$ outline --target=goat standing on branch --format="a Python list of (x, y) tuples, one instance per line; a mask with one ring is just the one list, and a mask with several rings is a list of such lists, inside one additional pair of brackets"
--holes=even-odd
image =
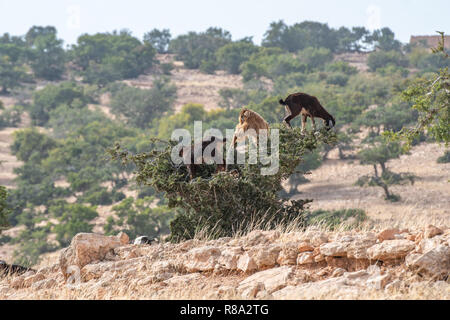
[(328, 130), (335, 126), (335, 120), (333, 116), (329, 114), (321, 104), (317, 98), (304, 93), (295, 93), (288, 96), (284, 101), (281, 98), (279, 101), (280, 104), (285, 106), (288, 115), (285, 117), (284, 121), (291, 129), (290, 121), (294, 118), (301, 113), (302, 115), (302, 133), (305, 133), (306, 127), (306, 123), (307, 117), (310, 117), (311, 119), (314, 131), (316, 130), (315, 117), (323, 119), (324, 123)]
[(232, 143), (235, 147), (237, 139), (245, 134), (248, 130), (253, 129), (256, 133), (256, 140), (258, 143), (258, 137), (260, 133), (260, 130), (267, 130), (266, 134), (269, 129), (269, 125), (264, 119), (264, 118), (257, 113), (253, 111), (243, 107), (239, 115), (239, 123), (236, 127)]

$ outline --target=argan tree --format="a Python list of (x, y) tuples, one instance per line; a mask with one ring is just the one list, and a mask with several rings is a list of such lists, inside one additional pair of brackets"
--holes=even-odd
[(237, 167), (239, 174), (230, 172), (214, 174), (214, 165), (203, 164), (199, 169), (199, 177), (189, 181), (189, 176), (185, 165), (175, 165), (171, 158), (171, 149), (177, 143), (165, 141), (154, 141), (154, 147), (152, 151), (138, 154), (132, 154), (117, 144), (110, 152), (112, 159), (121, 160), (123, 164), (132, 163), (136, 166), (136, 181), (141, 185), (154, 187), (158, 192), (164, 192), (167, 199), (169, 207), (179, 207), (180, 211), (170, 223), (170, 241), (179, 241), (192, 238), (200, 231), (204, 232), (211, 237), (231, 236), (236, 231), (256, 222), (267, 227), (288, 223), (294, 220), (301, 224), (303, 220), (304, 205), (312, 200), (291, 201), (279, 197), (279, 192), (282, 188), (281, 181), (291, 176), (300, 163), (305, 152), (316, 149), (320, 143), (333, 143), (335, 139), (335, 133), (324, 130), (317, 136), (312, 134), (305, 136), (301, 135), (300, 128), (288, 129), (283, 126), (277, 125), (272, 128), (279, 128), (279, 171), (272, 175), (261, 175), (260, 169), (264, 167), (261, 163), (240, 165)]
[[(402, 153), (402, 149), (399, 143), (386, 143), (383, 141), (372, 144), (374, 146), (361, 150), (358, 155), (361, 164), (372, 165), (374, 170), (374, 175), (366, 175), (359, 178), (355, 184), (362, 187), (365, 186), (377, 186), (382, 188), (385, 193), (385, 200), (393, 201), (397, 201), (401, 198), (389, 191), (389, 186), (399, 184), (404, 184), (408, 182), (412, 184), (414, 183), (414, 175), (407, 173), (394, 173), (387, 168), (386, 163), (391, 159), (398, 158)], [(377, 170), (379, 165), (381, 172)]]
[[(401, 140), (406, 141), (404, 146), (406, 149), (410, 148), (412, 141), (422, 133), (426, 131), (432, 135), (436, 141), (445, 143), (447, 146), (450, 139), (450, 77), (448, 67), (440, 69), (432, 78), (420, 78), (414, 81), (402, 94), (403, 99), (411, 103), (413, 109), (417, 110), (419, 116), (413, 127), (404, 127), (401, 131), (397, 132), (391, 131), (384, 133), (393, 140)], [(437, 55), (442, 55), (446, 59), (450, 59), (444, 48), (444, 33), (440, 31), (441, 39), (437, 48), (432, 49), (433, 53)]]

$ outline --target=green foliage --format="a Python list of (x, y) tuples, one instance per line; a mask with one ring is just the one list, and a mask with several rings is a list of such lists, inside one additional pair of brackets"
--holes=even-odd
[(33, 97), (33, 103), (30, 107), (30, 115), (35, 125), (45, 125), (48, 121), (50, 117), (49, 113), (53, 110), (62, 105), (75, 109), (80, 109), (86, 106), (90, 102), (93, 100), (84, 93), (84, 88), (73, 82), (64, 82), (57, 85), (47, 85), (44, 89), (34, 92)]
[(450, 161), (450, 151), (446, 150), (448, 151), (445, 151), (444, 155), (441, 156), (437, 159), (437, 163), (449, 163)]
[(132, 198), (127, 198), (113, 208), (114, 213), (117, 218), (112, 216), (108, 218), (107, 223), (104, 228), (106, 234), (116, 234), (121, 231), (126, 232), (131, 239), (144, 235), (148, 236), (152, 238), (158, 237), (169, 233), (169, 222), (174, 216), (174, 211), (165, 206), (153, 207), (154, 197), (146, 197), (144, 198), (135, 200)]
[(264, 166), (260, 163), (254, 165), (246, 164), (239, 168), (240, 176), (236, 177), (232, 174), (208, 174), (210, 165), (202, 165), (202, 177), (190, 181), (186, 180), (188, 175), (185, 167), (175, 165), (172, 161), (170, 156), (172, 148), (176, 143), (160, 143), (150, 152), (133, 155), (118, 145), (110, 151), (113, 159), (120, 159), (124, 163), (133, 162), (136, 166), (136, 181), (141, 184), (154, 187), (158, 192), (164, 192), (170, 207), (178, 207), (184, 210), (177, 214), (170, 224), (172, 242), (194, 237), (195, 233), (201, 230), (214, 237), (231, 235), (233, 231), (254, 221), (272, 226), (295, 220), (300, 221), (302, 217), (303, 205), (309, 201), (289, 201), (278, 198), (278, 192), (282, 189), (281, 181), (292, 174), (306, 151), (315, 149), (319, 142), (331, 143), (335, 136), (330, 132), (322, 131), (319, 137), (312, 135), (302, 136), (299, 128), (290, 130), (282, 126), (273, 126), (280, 130), (279, 158), (280, 162), (279, 171), (272, 175), (261, 175), (260, 169)]
[(8, 192), (4, 186), (0, 186), (0, 235), (2, 230), (8, 226), (8, 217), (11, 212), (7, 203)]
[(327, 24), (323, 24), (318, 22), (306, 21), (289, 26), (288, 26), (281, 20), (278, 22), (273, 22), (265, 34), (262, 43), (263, 46), (270, 47), (279, 47), (290, 52), (294, 52), (309, 47), (323, 47), (334, 51), (337, 47), (338, 43), (338, 39), (334, 35), (333, 30), (329, 28)]
[(353, 229), (361, 226), (362, 223), (368, 219), (366, 213), (361, 209), (342, 209), (340, 210), (334, 210), (330, 211), (324, 210), (316, 210), (312, 212), (307, 214), (307, 218), (308, 224), (319, 225), (334, 230), (342, 226), (346, 229)]
[(49, 26), (45, 27), (33, 26), (27, 33), (25, 37), (27, 43), (30, 47), (29, 56), (30, 65), (36, 77), (51, 80), (55, 80), (60, 79), (65, 69), (65, 52), (62, 46), (63, 44), (63, 40), (57, 39), (57, 33), (56, 28)]
[(30, 229), (25, 230), (18, 235), (19, 243), (19, 249), (14, 252), (14, 263), (24, 266), (30, 267), (39, 263), (41, 255), (48, 252), (55, 251), (58, 247), (54, 244), (49, 242), (47, 238), (50, 231), (50, 226), (48, 225), (44, 227), (38, 227)]
[(14, 132), (14, 141), (11, 146), (11, 150), (14, 155), (20, 160), (26, 162), (31, 161), (39, 163), (45, 158), (48, 157), (49, 152), (57, 146), (57, 142), (51, 138), (44, 134), (39, 132), (36, 128), (27, 128)]
[(373, 42), (376, 48), (383, 51), (400, 51), (401, 47), (401, 42), (395, 39), (395, 35), (393, 31), (386, 27), (379, 30), (375, 30), (372, 34), (367, 37), (367, 41), (369, 42)]
[[(400, 144), (393, 142), (386, 142), (382, 141), (371, 147), (361, 150), (358, 154), (361, 164), (372, 165), (374, 169), (374, 175), (366, 175), (359, 178), (355, 184), (362, 187), (367, 186), (377, 186), (383, 188), (385, 195), (385, 200), (394, 201), (400, 201), (400, 196), (390, 193), (388, 187), (391, 185), (397, 185), (409, 182), (413, 185), (415, 178), (414, 174), (407, 173), (395, 173), (387, 169), (386, 166), (387, 161), (391, 159), (397, 158), (404, 153)], [(381, 175), (378, 173), (377, 166), (379, 164), (381, 168)]]
[(112, 203), (120, 201), (126, 197), (122, 192), (117, 192), (116, 190), (108, 191), (108, 188), (95, 186), (93, 188), (86, 191), (82, 196), (78, 198), (78, 201), (84, 203), (88, 203), (92, 205), (111, 205)]
[(408, 61), (405, 56), (401, 53), (396, 51), (375, 51), (369, 55), (367, 63), (371, 71), (375, 71), (380, 68), (386, 67), (391, 65), (399, 67), (408, 67)]
[(92, 122), (69, 134), (67, 138), (56, 148), (52, 150), (42, 164), (44, 170), (51, 172), (54, 177), (64, 176), (71, 185), (72, 189), (78, 191), (85, 191), (102, 182), (113, 180), (121, 171), (118, 167), (105, 162), (105, 151), (114, 141), (118, 141), (122, 138), (133, 135), (134, 131), (123, 127), (119, 125), (95, 122)]
[(432, 53), (429, 49), (422, 47), (416, 47), (409, 53), (409, 59), (410, 63), (413, 67), (417, 68), (423, 72), (439, 72), (439, 69), (444, 69), (442, 68), (450, 67), (450, 59), (447, 58), (447, 54), (444, 50), (441, 52)]
[(31, 80), (27, 73), (27, 69), (24, 65), (28, 57), (28, 47), (21, 37), (10, 36), (7, 32), (4, 35), (0, 37), (0, 93), (7, 93), (9, 89), (13, 89), (20, 86), (22, 82), (25, 82)]
[(358, 73), (358, 69), (357, 68), (350, 65), (346, 62), (342, 61), (335, 61), (335, 62), (327, 64), (325, 68), (326, 71), (331, 72), (337, 72), (342, 73), (348, 76), (350, 76)]
[[(298, 193), (298, 186), (309, 181), (306, 176), (310, 171), (318, 168), (322, 163), (322, 159), (318, 150), (313, 150), (315, 151), (306, 152), (303, 156), (301, 163), (297, 166), (295, 170), (292, 174), (287, 180), (286, 183), (288, 190), (281, 190), (280, 195), (282, 197), (290, 197)], [(328, 144), (324, 144), (324, 146), (329, 146)]]
[(329, 74), (326, 79), (326, 81), (328, 84), (337, 85), (342, 87), (346, 86), (347, 82), (348, 82), (349, 78), (346, 74), (338, 72), (330, 74)]
[[(421, 78), (415, 80), (407, 89), (402, 92), (402, 98), (412, 104), (412, 108), (418, 111), (419, 115), (418, 120), (415, 126), (411, 128), (404, 128), (400, 131), (396, 133), (391, 131), (384, 134), (392, 141), (405, 140), (404, 148), (409, 149), (414, 140), (427, 130), (434, 138), (437, 142), (444, 142), (447, 147), (450, 137), (450, 113), (449, 109), (450, 103), (450, 76), (448, 71), (448, 67), (445, 68), (440, 69), (438, 74), (433, 75), (431, 79)], [(443, 54), (445, 59), (449, 60), (448, 54), (444, 52), (444, 34), (440, 32), (442, 38), (437, 48), (432, 49), (434, 54)]]
[(110, 82), (117, 80), (137, 77), (141, 74), (153, 64), (156, 51), (151, 44), (147, 42), (143, 43), (131, 35), (128, 31), (123, 30), (119, 32), (114, 31), (113, 33), (98, 33), (94, 35), (82, 35), (77, 40), (77, 44), (73, 46), (71, 54), (73, 62), (80, 71), (83, 81), (100, 85), (104, 85)]
[(113, 93), (110, 105), (111, 107), (111, 112), (120, 117), (124, 118), (128, 124), (142, 128), (147, 128), (151, 125), (152, 120), (166, 112), (170, 112), (176, 97), (176, 87), (170, 83), (167, 78), (163, 78), (159, 79), (154, 79), (153, 86), (150, 90), (146, 90), (123, 85), (118, 90)]
[[(56, 233), (56, 239), (60, 244), (61, 247), (65, 247), (69, 245), (71, 240), (77, 233), (86, 232), (92, 232), (93, 224), (89, 222), (98, 216), (95, 207), (87, 207), (80, 204), (65, 204), (62, 215), (58, 216), (59, 223), (53, 226), (52, 231)], [(50, 213), (52, 210), (50, 207)]]
[(298, 58), (300, 62), (307, 65), (311, 69), (323, 69), (324, 65), (329, 62), (333, 59), (333, 54), (329, 49), (321, 47), (320, 48), (308, 47), (298, 52)]
[(20, 86), (22, 82), (27, 81), (29, 78), (26, 72), (26, 70), (22, 65), (17, 62), (13, 61), (9, 56), (0, 56), (0, 89), (1, 87), (0, 93), (7, 93), (9, 89), (13, 89)]
[(248, 60), (250, 56), (258, 51), (258, 47), (251, 42), (241, 41), (230, 43), (220, 48), (216, 53), (217, 60), (219, 67), (227, 71), (232, 74), (237, 74), (241, 71), (240, 67), (242, 63)]
[[(18, 125), (21, 121), (21, 116), (23, 113), (23, 107), (21, 106), (13, 106), (13, 107), (6, 110), (0, 113), (0, 128), (9, 127), (17, 127)], [(0, 110), (2, 110), (1, 106), (0, 105)]]
[(76, 131), (92, 122), (97, 122), (106, 124), (110, 124), (113, 122), (107, 118), (104, 113), (98, 110), (90, 110), (88, 106), (80, 108), (72, 108), (66, 104), (62, 104), (49, 112), (49, 119), (47, 123), (48, 127), (52, 128), (51, 136), (57, 139), (66, 139), (70, 133)]
[(217, 66), (216, 56), (216, 52), (223, 46), (231, 42), (231, 33), (220, 28), (210, 28), (203, 32), (199, 33), (191, 32), (185, 35), (181, 35), (171, 41), (169, 47), (170, 51), (176, 54), (178, 60), (183, 61), (186, 68), (193, 69), (199, 69), (203, 64), (203, 69), (210, 72), (213, 71), (210, 66)]
[(144, 35), (144, 43), (149, 43), (156, 49), (158, 53), (167, 53), (170, 42), (171, 36), (170, 31), (167, 29), (160, 30), (158, 29), (154, 29)]
[(274, 48), (264, 48), (252, 55), (248, 61), (242, 64), (242, 74), (244, 81), (248, 81), (262, 77), (273, 79), (286, 74), (294, 72), (304, 72), (307, 68), (306, 64), (302, 63), (299, 59), (295, 58), (292, 54), (285, 54), (280, 49)]

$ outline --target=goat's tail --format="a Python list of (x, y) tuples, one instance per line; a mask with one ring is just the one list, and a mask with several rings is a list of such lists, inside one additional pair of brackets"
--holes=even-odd
[(284, 102), (283, 99), (280, 99), (279, 102), (281, 105), (286, 105), (286, 104), (285, 100)]

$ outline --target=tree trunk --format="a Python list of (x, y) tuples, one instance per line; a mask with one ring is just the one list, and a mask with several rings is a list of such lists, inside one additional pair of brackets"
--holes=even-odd
[(378, 180), (379, 177), (377, 168), (376, 164), (373, 165), (375, 173), (375, 176)]
[(382, 170), (382, 176), (384, 174), (386, 170), (386, 166), (385, 163), (381, 162), (380, 161), (380, 165)]

